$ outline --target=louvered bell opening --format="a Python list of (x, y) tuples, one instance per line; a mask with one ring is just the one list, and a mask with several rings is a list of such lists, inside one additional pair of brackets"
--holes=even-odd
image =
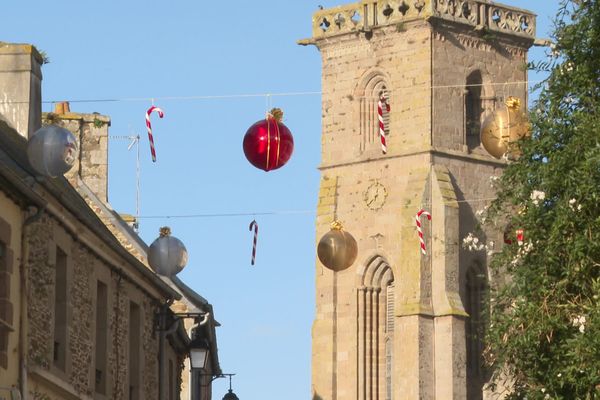
[(393, 334), (394, 330), (394, 298), (395, 300), (394, 292), (395, 287), (393, 283), (387, 286), (386, 293), (386, 332), (392, 334)]

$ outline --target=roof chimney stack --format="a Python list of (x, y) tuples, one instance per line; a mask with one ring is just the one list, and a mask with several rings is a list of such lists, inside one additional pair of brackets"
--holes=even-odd
[(88, 114), (72, 112), (68, 101), (55, 103), (54, 111), (49, 113), (42, 113), (43, 124), (54, 124), (62, 127), (72, 132), (77, 139), (79, 149), (74, 167), (64, 176), (77, 188), (77, 177), (81, 179), (101, 201), (108, 203), (108, 131), (110, 124), (110, 117), (94, 113)]
[(63, 114), (70, 113), (70, 107), (69, 102), (63, 101), (65, 102), (57, 102), (55, 105), (55, 109), (54, 113), (57, 114)]
[(0, 42), (0, 117), (6, 121), (23, 136), (28, 138), (41, 127), (41, 82), (42, 78), (41, 67), (43, 63), (43, 58), (33, 45), (25, 44), (15, 44)]

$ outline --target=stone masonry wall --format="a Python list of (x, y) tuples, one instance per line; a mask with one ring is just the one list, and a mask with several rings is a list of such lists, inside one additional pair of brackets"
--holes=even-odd
[[(482, 35), (440, 23), (434, 29), (433, 52), (433, 126), (434, 148), (464, 151), (465, 139), (465, 100), (467, 77), (474, 72), (480, 72), (483, 87), (474, 88), (485, 97), (483, 115), (488, 115), (509, 96), (520, 97), (524, 106), (527, 102), (527, 74), (525, 66), (528, 44), (524, 42), (512, 41), (497, 35)], [(481, 146), (474, 153), (490, 157)]]
[[(130, 298), (143, 299), (140, 304), (144, 326), (141, 331), (140, 346), (142, 352), (142, 395), (144, 399), (155, 399), (158, 392), (158, 342), (153, 330), (155, 300), (127, 281), (117, 272), (109, 270), (109, 266), (85, 245), (69, 235), (59, 223), (45, 213), (40, 220), (32, 224), (30, 229), (31, 235), (27, 238), (29, 249), (28, 275), (29, 301), (27, 313), (29, 321), (29, 366), (34, 369), (38, 368), (55, 377), (72, 392), (83, 398), (94, 396), (94, 367), (95, 305), (96, 277), (101, 273), (110, 277), (107, 285), (109, 306), (108, 317), (107, 398), (124, 400), (128, 398), (128, 314)], [(69, 348), (66, 373), (57, 372), (53, 364), (54, 299), (55, 272), (53, 262), (57, 236), (63, 237), (61, 247), (68, 243), (70, 247), (64, 250), (70, 259), (68, 263), (68, 344)], [(44, 388), (43, 380), (37, 381), (35, 374), (31, 382), (31, 395), (38, 398), (53, 399), (46, 393), (52, 393), (51, 388)]]
[(27, 316), (29, 323), (28, 339), (29, 343), (29, 361), (31, 365), (35, 365), (48, 370), (52, 364), (51, 337), (50, 332), (53, 332), (52, 311), (53, 297), (54, 271), (49, 261), (49, 248), (48, 243), (52, 242), (54, 222), (45, 213), (40, 220), (30, 226), (29, 231), (36, 233), (24, 238), (28, 243), (29, 249), (28, 262), (25, 266), (28, 270), (27, 274), (30, 278), (28, 285), (28, 301)]
[(361, 97), (377, 95), (369, 89), (380, 81), (389, 91), (389, 101), (391, 108), (389, 134), (387, 140), (388, 156), (402, 154), (425, 149), (430, 141), (430, 98), (429, 91), (431, 72), (430, 28), (424, 21), (415, 21), (407, 24), (400, 33), (397, 27), (386, 27), (373, 31), (371, 39), (363, 34), (330, 38), (326, 43), (318, 44), (322, 57), (322, 114), (322, 166), (379, 158), (381, 154), (379, 138), (375, 137), (363, 152), (361, 145), (365, 140), (362, 126), (366, 123), (376, 125), (376, 115), (360, 107)]
[(71, 359), (71, 369), (70, 380), (77, 392), (92, 395), (93, 389), (90, 380), (93, 363), (94, 345), (95, 304), (94, 303), (95, 281), (93, 281), (96, 258), (88, 249), (77, 242), (73, 242), (73, 247), (71, 255), (73, 260), (72, 264), (74, 268), (68, 293), (71, 300), (71, 319), (68, 330)]

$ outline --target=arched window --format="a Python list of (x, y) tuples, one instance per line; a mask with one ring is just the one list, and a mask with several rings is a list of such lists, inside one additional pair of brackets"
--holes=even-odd
[[(366, 152), (370, 155), (381, 154), (381, 142), (379, 132), (378, 102), (382, 96), (386, 99), (388, 105), (393, 108), (392, 99), (392, 94), (384, 76), (379, 73), (372, 73), (364, 81), (357, 91), (360, 121), (359, 120), (360, 132), (360, 138), (359, 151), (361, 154)], [(382, 109), (382, 116), (385, 128), (384, 130), (386, 137), (391, 134), (390, 125), (390, 116), (392, 109), (388, 112), (385, 106)]]
[(485, 83), (480, 71), (476, 70), (469, 74), (466, 80), (465, 101), (465, 143), (470, 152), (480, 146), (480, 133), (481, 125), (486, 116), (495, 108), (495, 97), (490, 88)]
[(359, 400), (393, 399), (394, 325), (394, 283), (392, 270), (386, 261), (382, 257), (376, 256), (361, 270), (360, 285), (357, 291), (357, 310), (358, 332), (357, 342), (358, 354), (358, 369), (359, 377), (358, 382)]
[(465, 108), (466, 120), (466, 124), (465, 128), (466, 132), (466, 143), (469, 150), (472, 150), (480, 145), (480, 135), (482, 108), (481, 100), (482, 86), (482, 79), (480, 71), (474, 71), (467, 77), (466, 86)]
[(468, 394), (467, 398), (470, 400), (476, 400), (481, 399), (484, 380), (483, 357), (485, 326), (485, 298), (488, 287), (487, 280), (484, 269), (478, 265), (473, 265), (468, 269), (466, 277), (466, 294), (465, 309), (469, 316), (465, 327), (466, 335), (467, 370)]

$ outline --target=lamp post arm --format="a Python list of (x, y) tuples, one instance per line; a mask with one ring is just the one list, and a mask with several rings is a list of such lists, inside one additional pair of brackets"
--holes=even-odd
[(159, 347), (159, 400), (167, 400), (166, 369), (165, 355), (166, 349), (166, 340), (167, 336), (173, 334), (177, 329), (182, 320), (187, 318), (191, 318), (195, 319), (202, 318), (196, 325), (197, 326), (205, 325), (209, 319), (210, 313), (206, 312), (188, 313), (171, 313), (175, 319), (171, 326), (167, 328), (167, 319), (169, 307), (173, 302), (172, 300), (164, 303), (161, 307), (157, 315), (158, 319)]
[(200, 321), (195, 325), (200, 326), (201, 326), (205, 325), (208, 321), (210, 316), (210, 313), (206, 312), (202, 317), (202, 320)]

